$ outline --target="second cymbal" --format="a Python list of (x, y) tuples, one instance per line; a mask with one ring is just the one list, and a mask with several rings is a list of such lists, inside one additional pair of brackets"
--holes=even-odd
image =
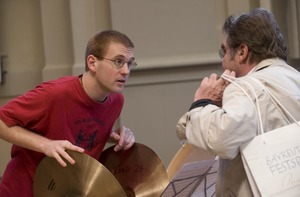
[(123, 150), (116, 152), (112, 149), (115, 147), (110, 147), (103, 152), (99, 160), (116, 178), (119, 182), (125, 191), (128, 197), (155, 197), (160, 196), (168, 184), (169, 182), (168, 176), (165, 168), (159, 157), (151, 149), (144, 145), (139, 143), (135, 143), (130, 149), (125, 151)]

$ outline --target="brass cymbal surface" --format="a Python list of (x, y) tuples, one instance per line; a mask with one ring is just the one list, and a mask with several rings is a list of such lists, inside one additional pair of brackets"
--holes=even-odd
[(122, 150), (115, 152), (112, 146), (103, 151), (99, 160), (114, 176), (119, 182), (128, 197), (159, 197), (163, 192), (166, 187), (169, 183), (168, 175), (164, 166), (159, 157), (148, 147), (144, 145), (139, 143), (135, 143), (130, 149), (126, 150)]
[(67, 151), (70, 156), (77, 162), (73, 165), (67, 162), (67, 166), (65, 167), (61, 166), (54, 158), (46, 157), (41, 161), (36, 171), (34, 178), (33, 189), (34, 197), (107, 197), (126, 197), (126, 194), (121, 186), (109, 170), (95, 159), (86, 154), (73, 151)]

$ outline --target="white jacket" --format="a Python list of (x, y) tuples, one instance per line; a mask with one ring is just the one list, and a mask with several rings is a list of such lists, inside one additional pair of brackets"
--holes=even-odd
[[(256, 112), (249, 98), (235, 84), (230, 84), (225, 90), (223, 94), (222, 107), (210, 104), (204, 107), (200, 107), (190, 110), (179, 120), (177, 128), (184, 130), (176, 133), (186, 132), (187, 142), (211, 152), (220, 158), (219, 172), (217, 186), (217, 196), (240, 196), (244, 197), (252, 195), (243, 165), (239, 151), (241, 145), (249, 141), (255, 137), (258, 132), (258, 121)], [(259, 63), (248, 75), (241, 77), (236, 81), (243, 89), (247, 90), (248, 94), (253, 96), (253, 102), (255, 99), (248, 86), (244, 81), (251, 82), (259, 98), (260, 109), (264, 126), (264, 131), (269, 131), (287, 124), (278, 110), (270, 100), (269, 96), (257, 85), (250, 81), (246, 76), (250, 75), (260, 80), (297, 120), (300, 120), (300, 73), (296, 70), (288, 65), (283, 60), (277, 59), (268, 59)]]

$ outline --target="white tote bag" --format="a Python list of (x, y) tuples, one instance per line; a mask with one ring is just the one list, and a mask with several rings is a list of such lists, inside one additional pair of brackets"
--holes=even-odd
[(241, 148), (241, 153), (245, 169), (254, 195), (256, 196), (289, 197), (300, 197), (300, 127), (295, 123), (288, 125), (257, 136), (248, 144)]
[[(259, 110), (259, 104), (257, 103), (256, 107), (259, 117), (261, 134), (257, 136), (247, 144), (242, 146), (240, 150), (245, 170), (254, 196), (271, 197), (300, 197), (300, 120), (298, 123), (295, 119), (269, 91), (260, 81), (253, 77), (250, 77), (253, 81), (262, 87), (269, 95), (272, 101), (281, 112), (285, 112), (295, 122), (286, 126), (264, 133), (262, 125), (262, 121)], [(255, 97), (258, 98), (254, 90)], [(287, 120), (287, 116), (283, 118)]]

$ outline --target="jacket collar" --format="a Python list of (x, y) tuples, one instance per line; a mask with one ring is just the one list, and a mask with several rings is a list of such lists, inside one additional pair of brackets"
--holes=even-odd
[(282, 65), (286, 65), (287, 63), (283, 60), (279, 58), (272, 58), (270, 59), (266, 59), (257, 64), (248, 74), (255, 72), (256, 72), (265, 68), (273, 64)]

